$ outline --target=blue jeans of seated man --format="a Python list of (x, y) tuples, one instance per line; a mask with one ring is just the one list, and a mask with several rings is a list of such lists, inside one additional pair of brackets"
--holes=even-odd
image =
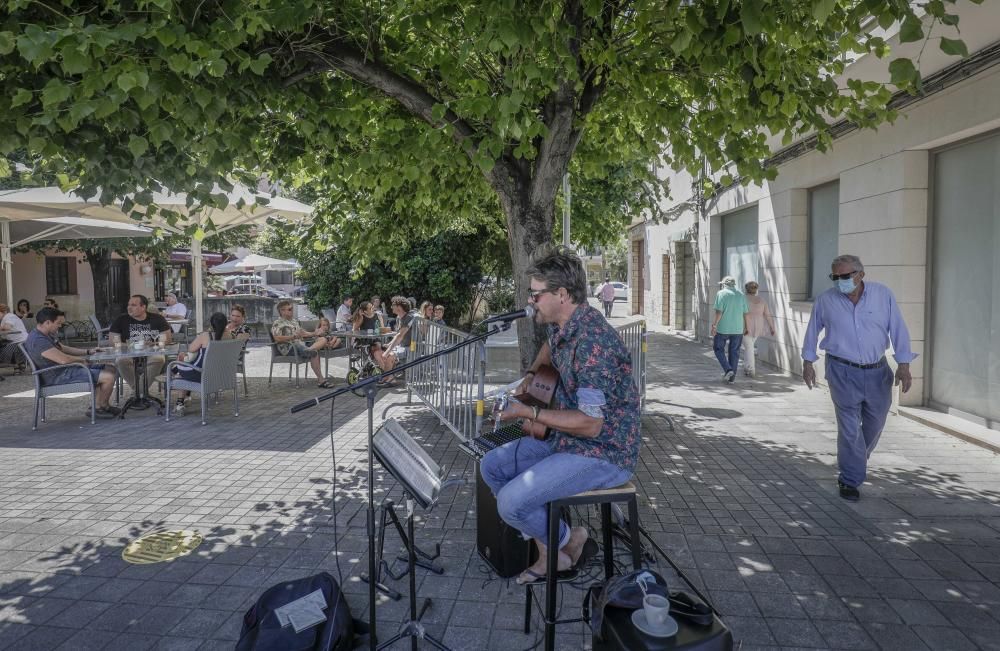
[(877, 444), (886, 421), (892, 399), (893, 373), (887, 364), (879, 368), (869, 369), (859, 369), (826, 357), (825, 375), (835, 408), (838, 427), (838, 455), (839, 481), (851, 487), (861, 486), (866, 477), (867, 461)]
[[(574, 495), (589, 490), (619, 486), (629, 480), (633, 474), (605, 460), (568, 453), (555, 453), (547, 442), (525, 437), (488, 452), (481, 461), (481, 471), (484, 480), (497, 498), (498, 511), (503, 520), (520, 531), (525, 536), (547, 543), (548, 527), (548, 503), (553, 500)], [(567, 544), (570, 536), (569, 526), (561, 520), (559, 549)]]
[(739, 353), (743, 338), (742, 334), (737, 335), (717, 333), (713, 339), (713, 346), (714, 352), (724, 372), (727, 373), (731, 371), (735, 374), (737, 371), (739, 359)]

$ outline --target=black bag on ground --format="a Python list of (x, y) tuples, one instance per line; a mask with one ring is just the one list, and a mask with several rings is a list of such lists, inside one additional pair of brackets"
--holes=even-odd
[(609, 606), (635, 610), (643, 607), (644, 592), (637, 581), (641, 575), (645, 580), (646, 592), (669, 598), (668, 587), (664, 578), (653, 570), (641, 569), (622, 575), (612, 577), (607, 583), (601, 582), (591, 586), (584, 598), (583, 607), (584, 620), (589, 621), (593, 632), (598, 638), (602, 640), (604, 609)]
[[(365, 633), (368, 627), (363, 623), (352, 619), (347, 602), (336, 581), (330, 574), (323, 572), (312, 576), (280, 583), (266, 590), (246, 613), (240, 637), (236, 646), (236, 651), (348, 651), (356, 646), (356, 636)], [(322, 592), (327, 604), (324, 610), (326, 621), (296, 633), (293, 625), (282, 626), (274, 610), (317, 590)]]

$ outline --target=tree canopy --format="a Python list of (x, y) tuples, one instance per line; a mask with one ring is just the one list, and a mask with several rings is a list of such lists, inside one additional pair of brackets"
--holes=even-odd
[[(329, 220), (323, 226), (356, 247), (359, 254), (452, 227), (494, 223), (502, 211), (519, 295), (527, 293), (523, 273), (532, 248), (551, 240), (560, 178), (571, 166), (582, 180), (606, 179), (622, 168), (655, 187), (650, 163), (661, 156), (667, 166), (695, 171), (734, 169), (746, 183), (769, 177), (766, 131), (792, 138), (817, 131), (821, 148), (830, 143), (826, 120), (846, 117), (868, 128), (894, 116), (886, 105), (893, 91), (877, 82), (837, 81), (852, 53), (892, 57), (877, 29), (900, 21), (902, 42), (924, 39), (924, 22), (956, 27), (955, 0), (333, 0), (207, 0), (103, 0), (99, 2), (9, 0), (0, 30), (0, 153), (26, 148), (34, 164), (59, 173), (86, 193), (103, 192), (104, 200), (160, 184), (212, 203), (211, 184), (235, 177), (253, 181), (261, 171), (296, 184), (313, 183)], [(920, 80), (912, 60), (891, 61), (892, 82), (904, 89), (916, 90)], [(948, 54), (966, 54), (961, 40), (941, 37), (938, 45)]]

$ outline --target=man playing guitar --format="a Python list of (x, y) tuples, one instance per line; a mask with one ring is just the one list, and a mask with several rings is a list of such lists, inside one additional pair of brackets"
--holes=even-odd
[[(496, 496), (500, 516), (527, 538), (533, 538), (539, 550), (539, 560), (516, 578), (519, 585), (543, 578), (546, 572), (547, 502), (590, 490), (620, 486), (632, 477), (640, 447), (639, 394), (632, 378), (632, 357), (619, 336), (599, 311), (587, 304), (587, 281), (581, 258), (563, 247), (546, 247), (534, 253), (533, 262), (527, 271), (530, 282), (529, 300), (535, 305), (535, 321), (546, 326), (547, 338), (525, 378), (526, 389), (534, 371), (547, 364), (555, 368), (559, 377), (554, 399), (556, 409), (541, 408), (512, 400), (499, 417), (503, 420), (522, 419), (526, 436), (486, 453), (481, 462), (482, 476)], [(561, 522), (557, 570), (571, 569), (596, 551), (596, 544), (587, 545), (588, 530)]]

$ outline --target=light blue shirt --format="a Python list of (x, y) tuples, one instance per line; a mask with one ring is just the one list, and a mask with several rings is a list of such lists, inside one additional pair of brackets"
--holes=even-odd
[(892, 291), (880, 283), (864, 281), (864, 289), (858, 304), (854, 305), (847, 296), (834, 287), (816, 297), (802, 346), (802, 359), (813, 363), (818, 359), (816, 348), (820, 332), (825, 330), (825, 335), (818, 347), (835, 356), (860, 364), (869, 364), (877, 362), (883, 357), (891, 342), (896, 363), (909, 363), (918, 356), (911, 351), (910, 336)]

